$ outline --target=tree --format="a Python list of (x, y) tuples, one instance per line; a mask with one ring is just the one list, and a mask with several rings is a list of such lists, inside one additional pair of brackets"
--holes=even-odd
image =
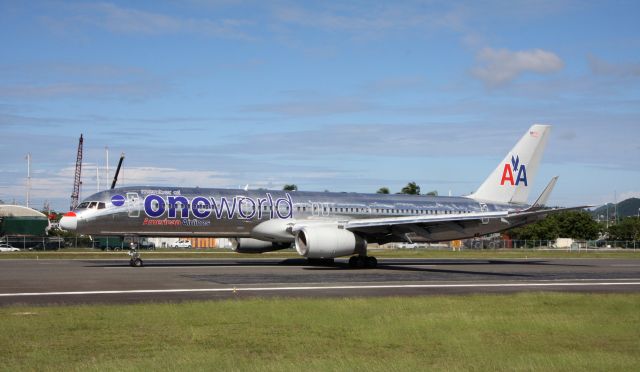
[(569, 211), (550, 215), (544, 219), (535, 223), (521, 227), (515, 228), (508, 231), (511, 238), (518, 240), (554, 240), (558, 238), (570, 238), (584, 240), (593, 240), (598, 238), (599, 232), (599, 225), (591, 216), (588, 212), (582, 211)]
[(403, 187), (400, 193), (403, 194), (415, 195), (419, 195), (420, 193), (420, 187), (414, 182), (410, 182), (404, 187)]
[(382, 187), (375, 193), (380, 194), (390, 194), (390, 192), (389, 188), (385, 187)]
[(618, 223), (614, 225), (609, 226), (608, 230), (609, 240), (640, 240), (640, 219), (637, 217), (626, 217)]
[(285, 184), (283, 188), (284, 191), (297, 191), (298, 189), (297, 185), (293, 184)]

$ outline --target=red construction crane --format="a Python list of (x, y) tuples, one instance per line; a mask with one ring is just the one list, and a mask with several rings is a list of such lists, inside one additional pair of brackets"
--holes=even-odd
[(78, 147), (77, 154), (77, 158), (75, 170), (74, 186), (73, 191), (71, 195), (71, 201), (70, 210), (74, 210), (78, 204), (80, 191), (81, 181), (81, 174), (83, 147), (83, 135), (81, 134)]

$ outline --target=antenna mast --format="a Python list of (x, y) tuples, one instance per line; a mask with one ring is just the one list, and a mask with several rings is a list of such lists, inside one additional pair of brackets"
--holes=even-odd
[(71, 201), (70, 210), (74, 210), (77, 207), (79, 198), (81, 182), (81, 172), (83, 148), (83, 135), (81, 134), (79, 141), (77, 153), (77, 158), (75, 170), (74, 186), (73, 191), (71, 195)]
[(29, 152), (26, 157), (27, 163), (27, 186), (26, 203), (26, 207), (29, 208), (30, 206), (30, 201), (31, 181), (31, 153)]
[(124, 151), (123, 154), (122, 152), (120, 158), (114, 177), (111, 185), (111, 189), (114, 189), (117, 182), (118, 176), (120, 172), (123, 161), (125, 157)]

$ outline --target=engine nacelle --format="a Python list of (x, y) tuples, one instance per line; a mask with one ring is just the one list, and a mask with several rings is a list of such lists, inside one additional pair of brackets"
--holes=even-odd
[(350, 255), (355, 253), (364, 254), (366, 251), (367, 244), (366, 240), (348, 230), (340, 229), (335, 226), (307, 226), (298, 231), (295, 238), (295, 246), (298, 253), (303, 256), (309, 258), (331, 258)]
[(291, 231), (291, 227), (294, 225), (295, 221), (290, 219), (272, 219), (260, 223), (252, 229), (251, 236), (259, 240), (269, 241), (286, 242), (293, 243), (294, 237), (293, 233)]
[(263, 241), (261, 240), (249, 238), (239, 238), (235, 239), (231, 239), (232, 245), (232, 250), (238, 253), (261, 253), (279, 250), (289, 248), (291, 247), (291, 243), (283, 243)]

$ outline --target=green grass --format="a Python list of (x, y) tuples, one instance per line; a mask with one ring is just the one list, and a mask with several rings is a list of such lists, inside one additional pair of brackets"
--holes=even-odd
[[(434, 259), (441, 258), (476, 258), (483, 259), (494, 258), (501, 259), (550, 258), (611, 258), (640, 259), (640, 250), (614, 251), (583, 251), (516, 249), (492, 250), (473, 250), (453, 251), (418, 249), (400, 249), (394, 250), (388, 249), (370, 250), (369, 254), (381, 258), (430, 258)], [(139, 251), (144, 259), (174, 259), (183, 258), (187, 259), (242, 258), (256, 259), (265, 258), (301, 258), (294, 250), (279, 251), (260, 254), (238, 254), (229, 250), (217, 249), (210, 250), (175, 250)], [(127, 259), (127, 251), (107, 252), (91, 249), (65, 249), (57, 251), (0, 252), (0, 259)]]
[(513, 295), (490, 295), (352, 299), (261, 299), (111, 306), (0, 307), (0, 370), (12, 370), (245, 370), (276, 371), (289, 370), (346, 370), (353, 371), (434, 370), (460, 371), (507, 370), (511, 371), (640, 370), (640, 295), (598, 294), (525, 293)]

